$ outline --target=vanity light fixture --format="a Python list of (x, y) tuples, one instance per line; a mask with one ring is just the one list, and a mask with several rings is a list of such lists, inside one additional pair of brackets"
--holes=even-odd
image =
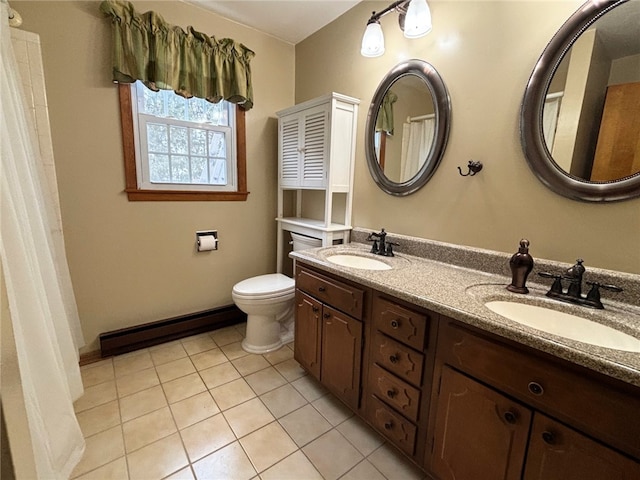
[(361, 55), (365, 57), (377, 57), (383, 55), (385, 51), (384, 44), (384, 38), (380, 23), (380, 18), (393, 11), (397, 11), (399, 15), (398, 21), (400, 27), (403, 31), (406, 38), (418, 38), (423, 36), (430, 32), (432, 28), (431, 15), (429, 7), (426, 0), (398, 0), (379, 12), (373, 12), (369, 20), (362, 40), (361, 51)]

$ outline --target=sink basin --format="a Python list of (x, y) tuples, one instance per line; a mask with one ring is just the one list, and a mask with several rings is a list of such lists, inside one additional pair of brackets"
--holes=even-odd
[(494, 312), (504, 317), (535, 329), (577, 341), (603, 347), (630, 352), (640, 352), (640, 340), (608, 326), (597, 323), (582, 317), (538, 306), (508, 301), (490, 301), (484, 305)]
[(339, 265), (352, 268), (368, 270), (389, 270), (393, 268), (386, 263), (376, 259), (362, 256), (347, 254), (334, 254), (336, 255), (331, 255), (326, 258), (329, 262)]

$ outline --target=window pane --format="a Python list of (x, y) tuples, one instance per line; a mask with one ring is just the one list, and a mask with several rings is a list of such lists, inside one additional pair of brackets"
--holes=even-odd
[(211, 157), (226, 157), (226, 146), (225, 137), (224, 133), (220, 132), (208, 132), (209, 144), (209, 150), (208, 155)]
[(190, 153), (193, 155), (207, 155), (206, 142), (206, 131), (200, 129), (190, 128)]
[(195, 122), (202, 122), (206, 121), (206, 116), (204, 103), (209, 103), (204, 100), (195, 97), (188, 100), (189, 110), (189, 120)]
[(171, 153), (188, 154), (188, 130), (186, 127), (170, 126), (170, 147)]
[(191, 157), (191, 183), (200, 184), (208, 184), (209, 182), (207, 167), (207, 159), (204, 157)]
[(186, 115), (186, 104), (187, 100), (171, 91), (166, 91), (168, 107), (168, 116), (181, 120), (187, 120)]
[(147, 123), (147, 134), (148, 150), (151, 152), (164, 153), (168, 153), (168, 131), (166, 125)]
[(144, 112), (151, 115), (160, 116), (163, 114), (164, 107), (163, 103), (164, 103), (163, 95), (159, 92), (154, 92), (150, 90), (144, 86), (140, 84), (142, 88), (137, 91), (143, 90), (143, 98), (142, 107)]
[(150, 180), (151, 182), (162, 183), (170, 182), (169, 158), (168, 155), (155, 154), (151, 153), (149, 155), (149, 162)]
[(172, 155), (171, 160), (171, 181), (175, 183), (190, 183), (189, 159), (185, 156), (178, 156)]
[(226, 101), (221, 101), (215, 104), (207, 102), (206, 107), (206, 117), (207, 121), (217, 126), (228, 126), (228, 105)]
[(226, 161), (223, 159), (210, 159), (210, 172), (211, 176), (210, 181), (211, 184), (220, 185), (226, 185)]

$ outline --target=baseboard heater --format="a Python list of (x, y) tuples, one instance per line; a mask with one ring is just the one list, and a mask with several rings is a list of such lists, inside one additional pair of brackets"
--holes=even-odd
[(121, 354), (209, 331), (246, 321), (246, 315), (234, 305), (222, 307), (152, 322), (103, 333), (99, 337), (102, 357), (106, 357)]

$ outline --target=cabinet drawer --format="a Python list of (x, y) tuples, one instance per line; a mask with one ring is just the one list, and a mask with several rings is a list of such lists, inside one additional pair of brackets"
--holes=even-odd
[(417, 386), (421, 385), (422, 374), (424, 361), (424, 355), (411, 349), (404, 345), (376, 331), (371, 349), (373, 361), (407, 381)]
[(376, 364), (370, 368), (369, 375), (369, 392), (385, 402), (412, 421), (416, 421), (418, 416), (420, 397), (420, 391), (416, 388), (398, 378), (394, 375), (386, 371)]
[(426, 314), (420, 313), (406, 308), (386, 299), (377, 296), (374, 300), (374, 327), (393, 338), (407, 344), (417, 350), (422, 351), (427, 340), (426, 335), (428, 318)]
[(308, 293), (323, 302), (361, 321), (363, 313), (363, 302), (364, 294), (363, 290), (354, 287), (303, 268), (297, 266), (296, 273), (296, 287)]
[(450, 323), (442, 330), (440, 350), (445, 362), (563, 421), (639, 459), (640, 457), (640, 389), (620, 384), (587, 371), (577, 371), (575, 366), (561, 360), (555, 361), (527, 353), (482, 335), (477, 335), (464, 327)]
[(410, 456), (414, 454), (415, 450), (416, 430), (416, 426), (411, 423), (385, 405), (374, 397), (370, 396), (367, 402), (367, 416), (371, 424), (379, 431), (397, 446)]

